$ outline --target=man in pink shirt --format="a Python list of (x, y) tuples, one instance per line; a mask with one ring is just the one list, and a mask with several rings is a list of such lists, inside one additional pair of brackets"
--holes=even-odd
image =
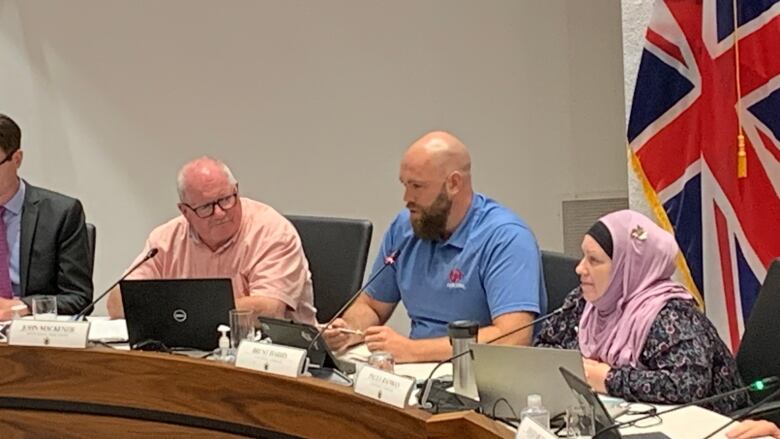
[[(310, 272), (297, 231), (289, 221), (271, 207), (256, 201), (239, 197), (237, 182), (228, 167), (220, 161), (203, 156), (188, 163), (180, 171), (177, 179), (180, 202), (178, 206), (181, 215), (158, 227), (150, 233), (143, 250), (136, 260), (140, 261), (152, 247), (159, 250), (156, 256), (139, 267), (129, 278), (135, 279), (184, 278), (231, 278), (236, 308), (252, 310), (261, 315), (314, 324), (316, 311), (313, 305), (313, 291)], [(113, 318), (123, 317), (121, 298), (118, 289), (110, 294), (108, 302), (109, 315)]]

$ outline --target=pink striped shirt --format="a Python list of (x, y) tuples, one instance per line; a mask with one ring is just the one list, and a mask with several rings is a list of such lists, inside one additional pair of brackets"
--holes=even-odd
[(133, 279), (188, 278), (231, 278), (234, 297), (253, 296), (263, 296), (280, 300), (287, 305), (285, 318), (298, 322), (312, 324), (316, 323), (311, 276), (298, 233), (289, 221), (268, 205), (246, 198), (241, 198), (242, 208), (241, 224), (237, 233), (221, 247), (214, 251), (200, 241), (191, 229), (186, 219), (181, 215), (158, 227), (151, 232), (141, 253), (135, 261), (140, 261), (154, 246), (160, 250), (155, 257), (138, 268), (129, 278)]

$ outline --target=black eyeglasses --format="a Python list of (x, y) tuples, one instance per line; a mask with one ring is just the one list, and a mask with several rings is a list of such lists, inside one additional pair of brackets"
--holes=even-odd
[(200, 218), (204, 219), (213, 215), (215, 207), (217, 204), (224, 212), (234, 207), (237, 204), (238, 192), (237, 190), (232, 194), (227, 196), (205, 204), (200, 206), (194, 207), (182, 202), (182, 204), (191, 210)]
[(626, 410), (621, 416), (641, 416), (635, 421), (627, 420), (628, 425), (640, 428), (648, 428), (660, 425), (663, 421), (657, 414), (657, 408), (649, 404), (628, 402), (624, 402), (617, 405)]
[(16, 148), (8, 153), (5, 158), (1, 161), (0, 162), (0, 166), (11, 160), (16, 151), (20, 148)]

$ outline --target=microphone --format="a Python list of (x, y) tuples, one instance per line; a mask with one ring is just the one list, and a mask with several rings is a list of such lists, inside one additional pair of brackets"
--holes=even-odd
[(123, 275), (105, 291), (77, 314), (73, 318), (74, 321), (81, 321), (94, 308), (95, 304), (105, 297), (110, 292), (122, 281), (144, 263), (154, 257), (159, 252), (158, 248), (151, 248), (141, 261), (140, 261), (133, 266)]
[(400, 249), (392, 252), (384, 258), (384, 265), (364, 283), (362, 287), (357, 290), (350, 298), (332, 317), (327, 323), (320, 328), (317, 334), (313, 338), (305, 350), (309, 351), (321, 337), (325, 330), (329, 328), (335, 320), (341, 316), (354, 302), (360, 295), (362, 291), (370, 285), (386, 268), (395, 264), (400, 253)]
[[(729, 421), (702, 439), (709, 439), (736, 421), (739, 421), (747, 418), (761, 407), (775, 399), (780, 393), (780, 387), (778, 389), (749, 408), (737, 416), (732, 417)], [(759, 384), (766, 384), (767, 378), (753, 383), (753, 385)], [(763, 390), (763, 385), (753, 389), (752, 390)], [(770, 412), (776, 411), (778, 409), (772, 409)], [(776, 382), (778, 377), (771, 377), (774, 378)]]
[[(425, 382), (423, 389), (418, 400), (418, 404), (425, 409), (430, 409), (434, 406), (427, 400), (432, 386), (433, 377), (438, 368), (444, 364), (468, 354), (469, 354), (473, 360), (473, 351), (469, 349), (465, 351), (438, 362), (429, 375)], [(528, 323), (503, 334), (488, 340), (483, 344), (491, 344), (497, 341), (531, 327), (563, 312), (564, 308), (559, 308)]]
[(543, 316), (539, 317), (531, 322), (527, 324), (514, 329), (506, 333), (493, 338), (485, 342), (485, 344), (491, 344), (499, 340), (533, 326), (538, 323), (544, 322), (544, 321), (563, 312), (564, 308), (559, 308)]
[[(703, 404), (711, 402), (751, 390), (756, 391), (763, 390), (766, 386), (775, 384), (780, 380), (776, 375), (753, 382), (749, 385), (701, 399), (693, 401), (658, 412), (645, 415), (626, 421), (614, 423), (597, 431), (593, 438), (596, 439), (606, 432), (625, 426), (633, 424), (639, 421), (653, 417), (658, 417), (690, 406)], [(779, 390), (757, 404), (754, 409), (768, 400), (775, 397)], [(715, 432), (713, 434), (723, 429), (736, 419), (732, 419), (729, 423), (725, 425)], [(746, 416), (749, 412), (742, 416)]]

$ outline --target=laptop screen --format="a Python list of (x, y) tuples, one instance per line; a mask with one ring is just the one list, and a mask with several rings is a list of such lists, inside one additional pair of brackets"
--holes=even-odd
[(234, 309), (234, 302), (231, 281), (226, 279), (169, 279), (147, 280), (127, 280), (120, 282), (121, 293), (128, 333), (128, 337), (131, 347), (137, 347), (142, 343), (160, 343), (168, 348), (189, 348), (201, 350), (214, 350), (218, 345), (219, 334), (216, 328), (221, 324), (229, 325), (229, 310)]
[(355, 366), (349, 362), (340, 360), (334, 356), (328, 347), (324, 339), (320, 338), (311, 345), (312, 340), (317, 337), (318, 331), (314, 326), (267, 317), (259, 316), (258, 320), (263, 337), (276, 344), (300, 348), (308, 350), (308, 356), (312, 364), (328, 368), (334, 368), (348, 374), (355, 373)]
[[(585, 381), (575, 375), (564, 367), (560, 367), (559, 370), (567, 384), (578, 399), (593, 408), (593, 412), (595, 423), (595, 430), (598, 432), (616, 423), (609, 414), (596, 393), (590, 387)], [(606, 439), (621, 439), (620, 433), (616, 428), (603, 433), (599, 437)]]
[[(526, 406), (528, 394), (541, 394), (543, 404), (550, 412), (552, 417), (562, 412), (575, 401), (569, 388), (558, 372), (558, 367), (563, 366), (584, 377), (582, 358), (579, 351), (558, 349), (501, 345), (471, 344), (474, 357), (474, 374), (480, 398), (480, 404), (486, 414), (507, 418), (512, 416), (512, 410), (517, 413)], [(507, 404), (498, 402), (503, 399)]]

